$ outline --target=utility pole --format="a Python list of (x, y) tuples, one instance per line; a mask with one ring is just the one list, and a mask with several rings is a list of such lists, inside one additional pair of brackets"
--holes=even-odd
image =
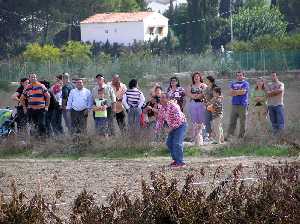
[(233, 17), (232, 13), (233, 15), (232, 10), (232, 0), (230, 0), (230, 26), (231, 32), (230, 30), (231, 34), (231, 42), (233, 42)]

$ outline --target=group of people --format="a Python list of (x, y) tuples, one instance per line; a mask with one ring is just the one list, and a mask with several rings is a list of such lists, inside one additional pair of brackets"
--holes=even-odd
[[(165, 92), (161, 85), (156, 84), (150, 92), (147, 98), (139, 88), (137, 79), (130, 80), (128, 87), (120, 81), (120, 75), (114, 74), (110, 82), (106, 82), (104, 75), (98, 73), (95, 78), (97, 83), (95, 87), (90, 90), (84, 86), (84, 80), (79, 78), (71, 82), (68, 73), (56, 76), (56, 82), (52, 85), (46, 81), (38, 81), (36, 74), (30, 74), (28, 78), (21, 79), (20, 86), (12, 97), (17, 103), (17, 126), (20, 131), (29, 123), (38, 136), (44, 136), (61, 135), (67, 132), (72, 135), (77, 134), (86, 134), (89, 114), (93, 116), (97, 135), (107, 138), (116, 135), (116, 130), (114, 124), (116, 120), (121, 133), (137, 134), (143, 129), (152, 131), (156, 140), (163, 130), (168, 135), (166, 143), (173, 160), (170, 166), (177, 167), (185, 166), (183, 159), (183, 144), (187, 128), (187, 118), (184, 111), (188, 112), (192, 125), (192, 133), (191, 138), (197, 147), (208, 141), (217, 144), (222, 144), (226, 139), (230, 139), (234, 134), (238, 119), (240, 123), (239, 138), (243, 138), (246, 132), (246, 121), (249, 113), (255, 122), (255, 127), (263, 132), (267, 131), (267, 112), (269, 114), (274, 134), (280, 134), (284, 127), (284, 111), (283, 107), (284, 85), (273, 71), (271, 75), (272, 81), (268, 84), (262, 77), (256, 80), (255, 88), (250, 91), (250, 85), (245, 79), (244, 73), (240, 71), (236, 73), (236, 80), (231, 83), (229, 92), (232, 99), (232, 107), (229, 128), (225, 139), (223, 129), (224, 97), (221, 90), (213, 76), (204, 77), (203, 72), (193, 72), (191, 84), (185, 89), (181, 86), (178, 77), (171, 77), (168, 87)], [(62, 124), (63, 119), (65, 123), (65, 129)]]

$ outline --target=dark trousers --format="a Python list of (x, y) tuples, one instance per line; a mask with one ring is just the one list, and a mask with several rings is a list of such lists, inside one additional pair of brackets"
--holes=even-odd
[(45, 109), (28, 109), (28, 115), (29, 123), (32, 124), (32, 125), (35, 130), (37, 129), (38, 135), (41, 136), (46, 134), (46, 113)]
[(87, 129), (87, 121), (88, 113), (87, 109), (80, 111), (78, 111), (71, 109), (70, 114), (72, 127), (71, 130), (71, 134), (82, 134), (86, 133)]
[(247, 107), (240, 105), (232, 105), (232, 109), (231, 111), (229, 127), (228, 132), (228, 137), (234, 135), (235, 130), (237, 125), (237, 121), (239, 118), (240, 124), (239, 138), (243, 138), (245, 134), (246, 130), (247, 109)]
[(112, 111), (112, 107), (108, 107), (107, 110), (107, 114), (108, 130), (108, 135), (110, 136), (114, 136), (115, 134), (114, 119), (114, 115), (116, 114)]
[(17, 127), (18, 131), (21, 131), (25, 129), (27, 122), (28, 119), (26, 114), (25, 114), (22, 106), (17, 106), (16, 109), (17, 109), (16, 120), (15, 120), (17, 124)]
[(56, 109), (49, 110), (46, 114), (46, 126), (47, 134), (50, 135), (54, 134), (55, 135), (63, 134), (62, 119), (62, 112), (60, 108), (54, 108)]
[(122, 112), (116, 113), (116, 118), (120, 131), (123, 132), (125, 131), (125, 113), (123, 110)]

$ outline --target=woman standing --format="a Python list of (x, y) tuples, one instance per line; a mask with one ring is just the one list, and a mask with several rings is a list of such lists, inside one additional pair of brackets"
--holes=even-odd
[(256, 81), (256, 85), (254, 90), (251, 92), (251, 96), (252, 116), (252, 123), (254, 124), (255, 130), (256, 133), (260, 131), (264, 133), (268, 132), (267, 131), (267, 94), (265, 88), (264, 80), (262, 78), (258, 78)]
[[(212, 100), (213, 96), (213, 89), (217, 87), (217, 86), (215, 83), (215, 78), (211, 76), (207, 76), (206, 79), (207, 89), (206, 87), (205, 94), (205, 100), (206, 106)], [(209, 141), (210, 136), (211, 138), (212, 130), (212, 124), (211, 126), (212, 120), (212, 112), (207, 110), (207, 106), (205, 112), (205, 140)]]
[(16, 107), (17, 111), (17, 115), (16, 119), (17, 127), (18, 131), (20, 131), (24, 128), (25, 128), (27, 121), (27, 117), (23, 110), (23, 108), (21, 104), (20, 103), (20, 98), (23, 92), (26, 88), (29, 83), (29, 79), (27, 78), (22, 78), (20, 81), (20, 85), (16, 91), (11, 97), (11, 99), (17, 102), (17, 106)]
[(183, 160), (183, 142), (187, 126), (186, 119), (179, 106), (175, 101), (169, 99), (166, 93), (162, 93), (160, 101), (161, 106), (158, 112), (158, 116), (155, 131), (159, 131), (163, 126), (166, 121), (168, 128), (168, 136), (166, 144), (173, 160), (171, 164), (170, 163), (171, 167), (178, 168), (186, 166)]
[(180, 107), (182, 112), (185, 104), (185, 92), (184, 88), (181, 87), (178, 78), (174, 76), (175, 77), (170, 78), (170, 81), (169, 86), (167, 90), (167, 94), (170, 99), (176, 100), (177, 103)]
[(204, 93), (207, 87), (207, 86), (203, 81), (202, 73), (200, 72), (194, 72), (192, 76), (192, 84), (189, 88), (187, 92), (187, 94), (190, 98), (189, 111), (193, 125), (193, 138), (196, 146), (204, 145), (203, 144), (203, 139), (202, 130), (204, 129), (205, 115), (205, 105), (204, 103), (205, 97)]

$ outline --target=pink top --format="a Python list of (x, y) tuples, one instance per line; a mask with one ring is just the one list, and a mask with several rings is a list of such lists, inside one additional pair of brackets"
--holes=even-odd
[(175, 129), (182, 125), (182, 124), (186, 122), (186, 118), (182, 111), (181, 111), (180, 107), (177, 103), (173, 101), (170, 101), (166, 104), (168, 105), (161, 106), (158, 113), (157, 121), (155, 129), (157, 130), (161, 129), (164, 123), (165, 120), (170, 128)]

